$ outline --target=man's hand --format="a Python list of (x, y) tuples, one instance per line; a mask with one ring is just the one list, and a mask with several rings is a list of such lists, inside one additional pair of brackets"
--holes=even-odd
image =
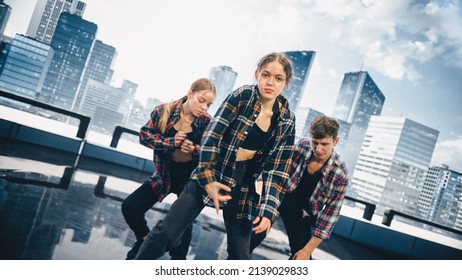
[(312, 236), (311, 238), (306, 245), (292, 256), (293, 261), (294, 260), (309, 260), (314, 250), (322, 243), (323, 239), (320, 238), (316, 236)]
[(304, 249), (302, 249), (298, 251), (292, 258), (294, 260), (309, 260), (310, 258), (311, 253)]
[[(205, 189), (210, 197), (211, 197), (214, 203), (214, 206), (216, 210), (216, 211), (218, 215), (219, 209), (219, 204), (227, 201), (231, 199), (231, 195), (229, 193), (231, 192), (231, 188), (225, 185), (215, 181), (210, 183), (205, 186)], [(219, 191), (222, 190), (221, 192)]]
[(271, 222), (268, 218), (264, 217), (257, 216), (254, 220), (253, 223), (253, 225), (257, 225), (253, 227), (252, 231), (258, 234), (262, 232), (266, 231), (266, 235), (268, 235), (271, 228)]

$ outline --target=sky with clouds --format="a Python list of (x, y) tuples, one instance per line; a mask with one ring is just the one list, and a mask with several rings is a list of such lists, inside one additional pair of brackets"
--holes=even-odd
[[(462, 173), (462, 4), (460, 0), (402, 0), (398, 1), (380, 0), (253, 0), (193, 0), (151, 0), (81, 0), (88, 5), (83, 18), (98, 25), (97, 38), (117, 49), (118, 54), (113, 67), (115, 72), (114, 85), (119, 86), (124, 78), (140, 85), (136, 98), (143, 100), (153, 96), (165, 102), (184, 95), (192, 81), (200, 77), (207, 77), (211, 68), (220, 65), (230, 66), (239, 74), (235, 86), (253, 82), (253, 74), (258, 59), (267, 53), (274, 51), (309, 50), (315, 51), (316, 55), (301, 104), (331, 115), (344, 73), (367, 70), (387, 98), (381, 115), (392, 116), (402, 116), (440, 131), (432, 162), (435, 166), (445, 162), (453, 169)], [(10, 36), (16, 33), (25, 34), (36, 0), (4, 0), (13, 8), (5, 34)]]

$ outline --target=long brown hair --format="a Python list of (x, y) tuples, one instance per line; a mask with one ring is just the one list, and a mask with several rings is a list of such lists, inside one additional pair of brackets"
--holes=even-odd
[(286, 84), (287, 86), (290, 82), (292, 78), (293, 74), (292, 65), (288, 57), (283, 54), (284, 53), (278, 53), (275, 52), (268, 54), (262, 58), (259, 62), (257, 66), (257, 71), (259, 71), (267, 65), (272, 62), (276, 61), (280, 63), (283, 67), (284, 71), (286, 75)]
[[(170, 115), (176, 103), (180, 100), (185, 100), (188, 98), (188, 94), (178, 100), (168, 103), (163, 109), (161, 115), (159, 119), (158, 126), (159, 129), (162, 134), (165, 133), (165, 132)], [(216, 89), (214, 85), (209, 79), (205, 78), (200, 78), (192, 83), (190, 89), (192, 93), (196, 93), (201, 91), (208, 90), (212, 91), (215, 96), (216, 94)]]

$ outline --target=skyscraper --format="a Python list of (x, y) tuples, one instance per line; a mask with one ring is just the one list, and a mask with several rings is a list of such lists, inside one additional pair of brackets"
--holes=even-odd
[(54, 34), (51, 43), (51, 45), (55, 51), (50, 68), (46, 76), (44, 85), (41, 93), (39, 99), (66, 109), (72, 109), (75, 99), (82, 74), (95, 39), (97, 30), (97, 25), (91, 22), (85, 20), (78, 16), (69, 13), (63, 12), (60, 17)]
[(367, 130), (355, 170), (352, 175), (352, 180), (348, 195), (377, 204), (376, 213), (382, 214), (384, 210), (390, 209), (417, 216), (419, 198), (422, 190), (439, 132), (433, 129), (408, 119), (399, 117), (390, 117), (372, 116)]
[(0, 35), (3, 35), (4, 32), (9, 19), (9, 17), (11, 13), (11, 8), (8, 4), (4, 3), (4, 0), (0, 0)]
[(342, 120), (351, 124), (350, 130), (343, 149), (342, 154), (350, 171), (354, 170), (367, 127), (371, 116), (375, 116), (380, 115), (385, 101), (385, 97), (382, 93), (369, 74), (365, 71), (351, 72), (345, 74), (334, 108), (332, 116), (340, 120)]
[(37, 0), (35, 8), (33, 12), (32, 17), (27, 30), (26, 35), (36, 39), (41, 42), (48, 44), (50, 44), (58, 22), (61, 12), (67, 12), (82, 17), (86, 6), (86, 4), (77, 0)]
[[(296, 123), (296, 134), (297, 138), (309, 138), (310, 136), (310, 130), (311, 124), (315, 117), (322, 115), (326, 115), (323, 113), (308, 107), (303, 107), (305, 108), (299, 108), (299, 112), (303, 112), (304, 113), (302, 118), (300, 118), (297, 114)], [(305, 109), (308, 108), (308, 110)]]
[(5, 43), (7, 45), (0, 63), (0, 89), (30, 98), (36, 98), (36, 93), (41, 92), (45, 76), (49, 68), (54, 52), (54, 50), (48, 45), (37, 41), (31, 38), (16, 34), (11, 44)]
[(292, 80), (288, 87), (283, 91), (284, 96), (288, 99), (289, 104), (289, 108), (296, 114), (303, 96), (306, 84), (316, 53), (313, 51), (289, 51), (283, 53), (291, 60), (293, 68), (293, 75)]
[(138, 88), (138, 84), (135, 83), (128, 80), (123, 80), (122, 87), (120, 88), (126, 92), (125, 98), (123, 99), (118, 111), (123, 114), (124, 114), (124, 118), (122, 124), (126, 126), (128, 125), (129, 121), (131, 118), (131, 114), (135, 99), (135, 95), (136, 93)]
[(104, 44), (101, 40), (96, 40), (89, 56), (87, 65), (85, 67), (81, 82), (80, 83), (77, 96), (72, 109), (76, 110), (79, 108), (82, 97), (87, 85), (89, 79), (108, 84), (110, 83), (114, 72), (112, 69), (113, 62), (116, 56), (116, 49), (110, 45)]
[(124, 114), (129, 112), (120, 113), (119, 109), (123, 101), (126, 97), (127, 93), (125, 90), (111, 86), (107, 84), (90, 79), (87, 84), (86, 90), (82, 100), (79, 112), (92, 118), (91, 123), (91, 129), (97, 131), (105, 133), (112, 133), (116, 125), (121, 125), (123, 120)]
[(365, 71), (364, 71), (346, 73), (345, 75), (334, 107), (333, 116), (351, 123), (360, 128), (367, 129), (370, 117), (376, 115), (380, 115), (385, 101), (385, 97), (382, 93), (369, 74)]
[(219, 67), (214, 67), (210, 70), (209, 77), (214, 84), (216, 88), (216, 96), (214, 101), (212, 105), (208, 110), (209, 114), (213, 116), (227, 96), (233, 91), (235, 82), (238, 74), (234, 71), (233, 71), (231, 67), (227, 66), (217, 66)]
[(419, 201), (419, 211), (421, 217), (433, 222), (452, 228), (462, 229), (459, 225), (456, 224), (457, 220), (462, 218), (460, 211), (462, 198), (462, 174), (452, 170), (446, 165), (430, 167), (427, 175)]
[(306, 126), (309, 125), (307, 119), (309, 114), (312, 109), (310, 107), (304, 106), (303, 107), (299, 107), (296, 117), (295, 129), (296, 131), (296, 139), (302, 138), (305, 137), (309, 137), (309, 134), (306, 134), (307, 132), (309, 133), (309, 127), (307, 131)]

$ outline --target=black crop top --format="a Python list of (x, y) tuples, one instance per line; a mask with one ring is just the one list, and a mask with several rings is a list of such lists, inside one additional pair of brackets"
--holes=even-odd
[[(174, 137), (178, 131), (172, 126), (167, 132), (166, 130), (165, 136), (170, 137)], [(194, 143), (195, 145), (194, 133), (194, 129), (193, 127), (193, 131), (188, 133), (187, 134), (187, 139)]]
[(252, 128), (248, 131), (248, 135), (242, 144), (241, 147), (249, 150), (256, 151), (261, 149), (269, 139), (272, 133), (272, 132), (276, 125), (277, 119), (279, 115), (279, 109), (278, 102), (275, 100), (273, 108), (273, 114), (271, 118), (271, 123), (269, 128), (267, 132), (262, 131), (260, 127), (255, 123)]

